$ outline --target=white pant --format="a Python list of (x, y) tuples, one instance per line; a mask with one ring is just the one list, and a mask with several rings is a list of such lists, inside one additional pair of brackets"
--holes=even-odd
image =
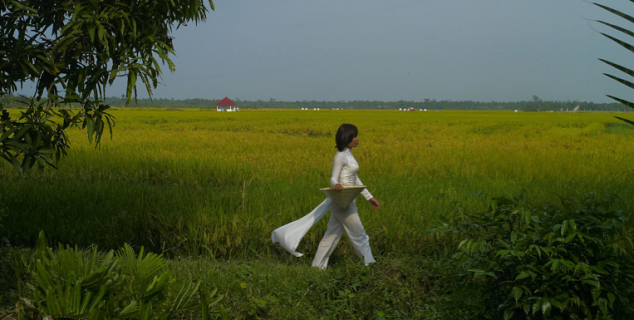
[(354, 200), (347, 208), (343, 208), (333, 202), (331, 209), (331, 215), (326, 232), (320, 243), (313, 261), (312, 266), (323, 269), (327, 269), (328, 260), (330, 256), (334, 251), (345, 230), (352, 243), (354, 249), (358, 256), (364, 258), (366, 266), (371, 263), (375, 262), (369, 244), (369, 238), (365, 232), (359, 217), (357, 208)]

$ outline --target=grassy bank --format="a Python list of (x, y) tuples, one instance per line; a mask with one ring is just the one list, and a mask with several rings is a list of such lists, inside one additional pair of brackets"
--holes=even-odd
[[(461, 301), (452, 301), (454, 286), (450, 284), (455, 275), (448, 261), (419, 256), (385, 256), (369, 267), (365, 267), (359, 259), (341, 258), (332, 259), (330, 268), (324, 271), (310, 267), (310, 259), (271, 255), (261, 258), (215, 261), (209, 259), (177, 257), (167, 260), (167, 268), (178, 280), (170, 286), (170, 291), (175, 293), (184, 283), (201, 281), (205, 290), (217, 289), (217, 295), (223, 295), (222, 301), (211, 309), (214, 318), (219, 318), (221, 305), (228, 319), (458, 319), (468, 314), (466, 310), (459, 310), (466, 305)], [(4, 271), (0, 277), (0, 294), (4, 298), (0, 307), (0, 316), (11, 318), (17, 296), (17, 280), (14, 276), (13, 262), (3, 258), (0, 262), (0, 270)], [(22, 267), (22, 293), (28, 295), (24, 282), (33, 282)], [(196, 312), (183, 314), (179, 319), (200, 319), (200, 313)], [(4, 248), (0, 248), (1, 257), (13, 256)], [(26, 256), (34, 253), (32, 249), (16, 251)]]

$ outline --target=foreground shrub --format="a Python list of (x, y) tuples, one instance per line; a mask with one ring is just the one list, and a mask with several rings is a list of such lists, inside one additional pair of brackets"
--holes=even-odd
[(514, 197), (493, 198), (487, 203), (488, 211), (480, 213), (465, 214), (453, 221), (444, 220), (435, 232), (451, 232), (463, 238), (453, 259), (465, 272), (457, 278), (464, 298), (466, 291), (472, 299), (472, 306), (476, 306), (481, 318), (507, 319), (632, 319), (634, 315), (634, 262), (630, 239), (623, 232), (623, 224), (627, 217), (624, 212), (610, 210), (616, 200), (612, 196), (598, 200), (591, 194), (579, 200), (562, 199), (560, 207), (550, 204), (532, 205), (523, 192)]
[(186, 311), (199, 310), (203, 319), (209, 319), (209, 307), (219, 301), (222, 296), (211, 302), (209, 298), (214, 292), (209, 293), (202, 290), (200, 282), (193, 283), (190, 279), (174, 292), (169, 290), (175, 281), (170, 272), (165, 270), (165, 262), (162, 256), (151, 253), (144, 255), (142, 247), (138, 255), (127, 244), (117, 252), (111, 251), (104, 255), (98, 253), (96, 246), (86, 251), (60, 244), (56, 252), (48, 247), (44, 234), (40, 233), (35, 254), (32, 263), (29, 267), (29, 276), (35, 281), (25, 284), (29, 289), (21, 300), (17, 313), (30, 318), (48, 317), (50, 319), (64, 318), (81, 319), (172, 319)]

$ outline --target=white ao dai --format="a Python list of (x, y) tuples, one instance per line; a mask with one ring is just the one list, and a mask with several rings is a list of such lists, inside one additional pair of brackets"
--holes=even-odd
[[(320, 243), (312, 264), (316, 268), (326, 269), (329, 257), (334, 251), (344, 231), (348, 234), (357, 255), (364, 258), (365, 265), (375, 262), (369, 244), (369, 238), (365, 232), (358, 215), (358, 210), (354, 200), (344, 209), (328, 198), (307, 215), (275, 230), (272, 235), (273, 242), (278, 243), (289, 252), (298, 257), (303, 255), (295, 251), (301, 240), (308, 230), (330, 210), (331, 216), (327, 229)], [(363, 185), (357, 174), (359, 166), (350, 149), (346, 148), (342, 151), (337, 152), (334, 158), (330, 182), (332, 188), (339, 183), (345, 186), (356, 185)], [(367, 201), (373, 197), (368, 190), (364, 189), (361, 193)]]

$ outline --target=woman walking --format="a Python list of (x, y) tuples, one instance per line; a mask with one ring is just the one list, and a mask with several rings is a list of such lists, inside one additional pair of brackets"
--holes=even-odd
[[(375, 262), (369, 244), (369, 239), (360, 220), (354, 199), (346, 208), (342, 207), (328, 198), (310, 213), (302, 218), (277, 229), (272, 234), (273, 242), (278, 242), (288, 251), (297, 256), (303, 255), (295, 251), (301, 239), (312, 225), (318, 221), (330, 210), (331, 214), (327, 229), (319, 245), (312, 266), (326, 270), (330, 255), (333, 253), (344, 231), (348, 234), (357, 255), (364, 258), (365, 265)], [(336, 147), (338, 151), (335, 155), (330, 182), (332, 189), (339, 191), (345, 186), (363, 185), (357, 174), (359, 166), (354, 157), (351, 150), (359, 145), (358, 131), (355, 125), (349, 124), (342, 124), (339, 128), (336, 135)], [(380, 208), (380, 203), (372, 196), (368, 190), (364, 189), (361, 193), (376, 211)]]

